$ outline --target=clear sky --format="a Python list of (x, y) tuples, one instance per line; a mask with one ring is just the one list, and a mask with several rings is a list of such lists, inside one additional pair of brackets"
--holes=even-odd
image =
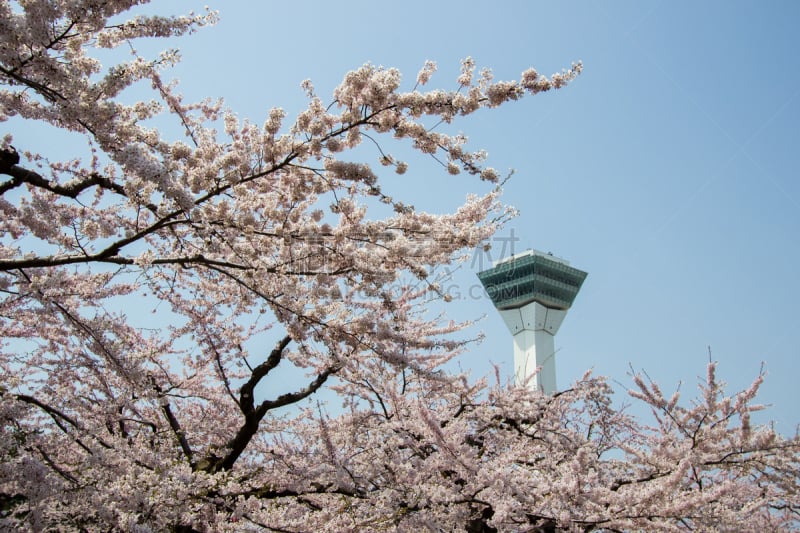
[[(429, 86), (453, 89), (461, 57), (472, 56), (480, 67), (490, 66), (498, 79), (516, 79), (529, 65), (548, 75), (582, 59), (585, 71), (571, 87), (481, 114), (463, 125), (474, 147), (487, 148), (492, 167), (517, 171), (506, 187), (505, 199), (522, 211), (500, 237), (515, 236), (515, 253), (532, 246), (565, 258), (590, 274), (556, 338), (559, 385), (564, 386), (590, 369), (629, 385), (628, 365), (645, 370), (669, 392), (682, 380), (685, 393), (693, 392), (710, 354), (720, 362), (719, 375), (734, 388), (744, 387), (756, 376), (763, 360), (768, 375), (760, 399), (772, 406), (765, 417), (777, 420), (780, 431), (791, 432), (799, 421), (800, 295), (800, 183), (798, 179), (800, 130), (800, 2), (685, 1), (539, 2), (363, 1), (246, 2), (242, 0), (211, 3), (222, 14), (219, 25), (177, 42), (185, 58), (175, 73), (188, 100), (219, 95), (240, 115), (261, 123), (270, 107), (283, 106), (291, 115), (305, 103), (299, 82), (310, 77), (324, 100), (346, 72), (366, 62), (400, 68), (410, 88), (424, 60), (435, 60), (441, 69)], [(487, 316), (480, 325), (487, 339), (460, 359), (461, 366), (485, 375), (494, 361), (511, 374), (511, 337), (489, 301), (473, 291), (476, 270), (490, 266), (489, 258), (476, 256), (453, 278), (458, 298), (448, 309), (457, 317)], [(474, 183), (419, 176), (413, 164), (406, 181), (391, 184), (405, 189), (418, 207), (433, 211), (453, 208)], [(148, 10), (202, 9), (203, 3), (186, 1), (152, 5)]]

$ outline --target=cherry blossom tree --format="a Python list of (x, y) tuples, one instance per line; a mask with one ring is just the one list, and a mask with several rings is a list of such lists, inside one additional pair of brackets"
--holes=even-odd
[[(432, 295), (446, 301), (433, 273), (484, 245), (514, 212), (499, 201), (501, 178), (450, 124), (479, 110), (565, 86), (580, 73), (581, 64), (548, 78), (529, 68), (517, 81), (498, 81), (466, 59), (453, 90), (427, 90), (436, 64), (426, 63), (412, 84), (404, 84), (397, 70), (365, 65), (347, 74), (327, 103), (304, 81), (309, 105), (293, 119), (274, 107), (261, 125), (242, 120), (216, 100), (187, 103), (162, 73), (179, 58), (174, 51), (149, 59), (135, 52), (140, 39), (183, 36), (217, 20), (214, 12), (176, 17), (133, 15), (126, 12), (145, 1), (117, 0), (0, 0), (0, 118), (8, 128), (0, 149), (0, 523), (3, 528), (25, 531), (325, 531), (786, 530), (798, 526), (798, 441), (749, 422), (761, 376), (748, 390), (727, 397), (712, 365), (693, 404), (665, 397), (655, 383), (635, 375), (632, 396), (651, 407), (655, 421), (649, 426), (612, 405), (612, 390), (604, 379), (588, 375), (555, 396), (453, 374), (444, 365), (464, 350), (468, 326), (428, 312)], [(479, 191), (451, 213), (427, 214), (387, 191), (410, 167), (387, 147), (412, 147)], [(12, 131), (22, 123), (35, 123), (80, 140), (86, 151), (65, 162), (50, 159), (47, 146), (18, 146)], [(324, 391), (335, 394), (343, 409), (332, 414), (313, 399)], [(149, 96), (130, 104), (128, 96), (146, 89)], [(156, 310), (155, 322), (138, 311)], [(362, 161), (372, 149), (375, 165)], [(99, 57), (119, 59), (103, 66)]]

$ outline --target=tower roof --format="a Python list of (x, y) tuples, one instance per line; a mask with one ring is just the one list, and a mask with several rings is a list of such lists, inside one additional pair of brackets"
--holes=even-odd
[(584, 271), (569, 266), (567, 262), (551, 255), (535, 251), (528, 251), (496, 263), (493, 268), (478, 273), (479, 278), (496, 308), (501, 310), (521, 307), (534, 301), (549, 308), (565, 310), (570, 307), (587, 275)]

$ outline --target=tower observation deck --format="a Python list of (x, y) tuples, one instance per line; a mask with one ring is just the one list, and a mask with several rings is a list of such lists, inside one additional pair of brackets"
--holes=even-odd
[[(548, 394), (556, 392), (556, 385), (554, 337), (586, 278), (587, 273), (570, 266), (568, 262), (552, 255), (530, 250), (499, 261), (490, 269), (477, 274), (493, 303), (500, 313), (514, 339), (514, 371), (517, 384), (527, 384)], [(539, 369), (534, 379), (530, 377)]]

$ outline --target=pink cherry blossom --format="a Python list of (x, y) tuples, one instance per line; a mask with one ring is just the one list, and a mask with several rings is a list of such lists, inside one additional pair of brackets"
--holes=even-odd
[[(0, 150), (0, 528), (17, 531), (590, 531), (789, 530), (798, 528), (798, 441), (751, 422), (761, 376), (745, 391), (727, 397), (712, 364), (695, 401), (665, 396), (655, 383), (634, 375), (632, 398), (652, 408), (652, 426), (614, 407), (607, 379), (588, 375), (555, 396), (451, 373), (445, 367), (471, 343), (460, 334), (471, 325), (428, 313), (430, 298), (448, 299), (433, 272), (483, 245), (515, 212), (501, 202), (498, 171), (486, 165), (487, 154), (467, 146), (467, 138), (428, 125), (453, 122), (476, 111), (567, 85), (582, 71), (580, 63), (548, 78), (529, 68), (518, 81), (496, 81), (487, 68), (475, 79), (475, 61), (466, 58), (453, 90), (429, 89), (437, 66), (429, 60), (409, 88), (397, 70), (366, 64), (348, 73), (326, 102), (304, 81), (309, 105), (294, 118), (278, 107), (252, 123), (216, 101), (185, 102), (163, 72), (180, 58), (174, 51), (149, 59), (134, 52), (138, 40), (184, 35), (216, 22), (216, 12), (169, 17), (126, 14), (138, 0), (30, 0), (0, 3), (0, 121), (34, 121), (82, 139), (88, 150), (68, 161), (51, 161), (47, 146), (18, 146), (5, 134)], [(442, 176), (458, 174), (472, 194), (453, 212), (432, 215), (383, 190), (387, 182), (416, 168), (391, 156), (393, 143), (404, 143), (441, 163)], [(153, 89), (150, 99), (128, 104), (124, 92), (141, 81)], [(134, 50), (133, 57), (105, 66), (98, 57), (117, 47)], [(332, 415), (313, 400), (324, 392), (334, 395), (343, 408)], [(366, 147), (375, 151), (374, 160), (360, 159)]]

